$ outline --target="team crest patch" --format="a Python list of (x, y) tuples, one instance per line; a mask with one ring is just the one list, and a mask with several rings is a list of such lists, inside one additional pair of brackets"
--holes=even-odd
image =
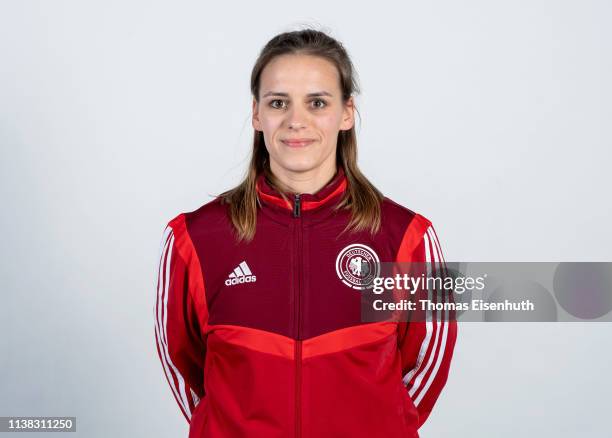
[(341, 281), (351, 288), (361, 290), (373, 287), (373, 281), (380, 273), (380, 264), (379, 259), (375, 251), (366, 245), (360, 244), (351, 244), (342, 249), (339, 253), (336, 260), (336, 272)]

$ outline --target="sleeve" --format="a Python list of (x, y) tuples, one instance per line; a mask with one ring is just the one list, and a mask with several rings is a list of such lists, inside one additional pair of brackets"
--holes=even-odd
[(185, 221), (172, 224), (172, 220), (164, 231), (160, 247), (157, 281), (156, 301), (154, 306), (156, 347), (165, 375), (174, 396), (185, 418), (190, 422), (193, 411), (204, 395), (203, 369), (206, 351), (206, 345), (201, 336), (200, 326), (207, 321), (197, 311), (197, 293), (203, 293), (203, 280), (199, 263), (194, 263), (197, 259), (190, 240), (182, 230)]
[[(425, 309), (416, 320), (398, 323), (398, 344), (401, 358), (403, 382), (418, 412), (419, 418), (418, 425), (419, 429), (430, 414), (447, 380), (457, 334), (457, 324), (454, 310), (439, 310), (433, 311)], [(446, 273), (446, 263), (435, 230), (428, 220), (421, 216), (413, 220), (406, 230), (397, 258), (399, 262), (422, 262), (420, 271), (434, 274), (439, 271), (442, 276)], [(428, 290), (424, 288), (419, 292), (434, 302), (452, 302), (452, 292), (442, 290), (438, 283)]]

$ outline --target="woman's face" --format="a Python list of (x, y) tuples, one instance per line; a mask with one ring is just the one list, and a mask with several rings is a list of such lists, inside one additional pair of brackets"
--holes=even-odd
[[(354, 109), (352, 96), (345, 105), (342, 100), (338, 72), (335, 65), (323, 58), (309, 55), (292, 55), (280, 55), (270, 61), (263, 70), (260, 77), (260, 101), (253, 100), (253, 128), (263, 133), (267, 150), (270, 156), (270, 164), (272, 172), (302, 172), (326, 168), (335, 170), (335, 156), (339, 131), (352, 128), (354, 121)], [(304, 144), (290, 140), (307, 140)]]

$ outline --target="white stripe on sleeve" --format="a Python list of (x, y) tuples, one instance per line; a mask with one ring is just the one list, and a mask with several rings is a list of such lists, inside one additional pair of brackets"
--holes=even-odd
[[(423, 363), (424, 358), (430, 343), (434, 328), (432, 320), (432, 311), (426, 308), (425, 313), (426, 335), (421, 345), (415, 367), (406, 374), (403, 378), (404, 385), (407, 385), (416, 373), (420, 371)], [(427, 234), (425, 234), (424, 239), (425, 255), (427, 271), (427, 275), (429, 276), (431, 271), (430, 265), (429, 240)], [(432, 296), (431, 292), (428, 288), (428, 300), (431, 300)]]
[[(423, 398), (434, 380), (444, 356), (445, 349), (448, 330), (448, 323), (449, 309), (444, 309), (440, 312), (443, 314), (441, 323), (442, 327), (442, 338), (439, 350), (434, 367), (426, 383), (421, 392), (417, 397), (414, 404), (417, 406)], [(446, 274), (446, 269), (439, 243), (436, 236), (431, 227), (427, 230), (431, 240), (434, 244), (434, 249), (436, 260), (436, 269), (438, 273), (442, 272), (442, 280)], [(442, 287), (440, 294), (442, 303), (444, 304), (445, 298), (444, 288)]]
[[(164, 233), (165, 246), (160, 258), (158, 273), (157, 301), (156, 308), (156, 330), (158, 346), (162, 354), (163, 359), (162, 362), (165, 372), (171, 387), (184, 412), (189, 419), (191, 418), (191, 410), (187, 398), (185, 383), (183, 377), (176, 368), (171, 359), (169, 354), (167, 336), (167, 312), (168, 294), (170, 287), (170, 271), (174, 240), (172, 229), (168, 227), (169, 231)], [(175, 376), (178, 383), (178, 389), (175, 384), (173, 376)], [(165, 271), (162, 270), (165, 265)]]
[[(427, 357), (427, 362), (424, 368), (419, 368), (414, 384), (409, 392), (410, 396), (414, 398), (415, 394), (420, 388), (423, 380), (433, 361), (438, 343), (440, 323), (437, 310), (435, 310), (436, 318), (434, 343), (432, 348)], [(431, 266), (436, 264), (436, 255), (433, 249), (433, 244), (430, 239), (429, 234), (429, 228), (424, 235), (425, 245), (425, 251), (427, 266), (427, 277), (430, 278), (432, 271)], [(430, 302), (433, 302), (432, 298), (433, 296), (433, 291), (428, 288)], [(417, 405), (416, 401), (414, 405)]]

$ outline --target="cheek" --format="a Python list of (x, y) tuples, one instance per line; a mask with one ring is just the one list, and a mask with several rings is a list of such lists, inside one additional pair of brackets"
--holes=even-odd
[(263, 131), (268, 135), (272, 135), (281, 127), (282, 123), (282, 118), (278, 116), (272, 116), (267, 114), (260, 117), (260, 122), (262, 126)]
[(335, 136), (339, 130), (339, 128), (341, 121), (341, 115), (333, 114), (326, 114), (316, 118), (316, 124), (318, 129), (322, 132), (328, 137)]

